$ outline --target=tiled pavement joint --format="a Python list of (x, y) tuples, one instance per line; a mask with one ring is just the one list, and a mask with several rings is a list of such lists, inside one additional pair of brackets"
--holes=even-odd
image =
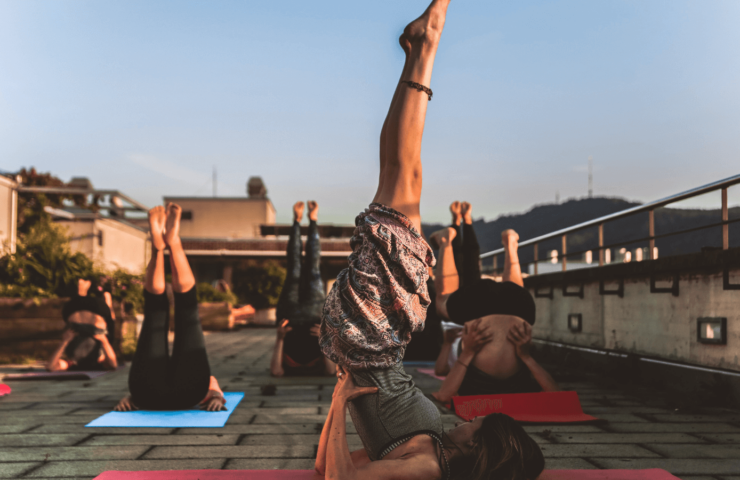
[(649, 445), (642, 443), (637, 443), (636, 445), (657, 455), (664, 458), (668, 458), (668, 457), (655, 449), (650, 447)]
[[(245, 391), (245, 396), (223, 428), (144, 428), (96, 429), (84, 428), (91, 419), (108, 411), (126, 391), (127, 372), (106, 375), (90, 381), (40, 382), (12, 382), (13, 394), (0, 399), (0, 468), (3, 478), (89, 480), (106, 469), (127, 470), (214, 469), (312, 469), (335, 380), (327, 377), (274, 378), (269, 376), (269, 362), (275, 334), (273, 329), (246, 329), (241, 331), (209, 334), (206, 339), (213, 372), (225, 391)], [(704, 408), (678, 412), (668, 396), (652, 389), (623, 384), (586, 373), (552, 371), (565, 390), (578, 390), (585, 412), (608, 421), (602, 424), (574, 425), (528, 425), (524, 428), (542, 447), (548, 468), (664, 468), (683, 480), (740, 480), (740, 412), (723, 409)], [(405, 368), (426, 395), (437, 390), (440, 382), (417, 372), (415, 367)], [(362, 447), (351, 420), (347, 424), (350, 450)], [(441, 410), (447, 429), (455, 422), (451, 411)], [(261, 396), (261, 386), (276, 385), (275, 395)]]
[(156, 446), (151, 446), (145, 450), (137, 457), (136, 456), (136, 460), (140, 460), (144, 458), (146, 455), (147, 454), (153, 450)]
[(95, 435), (96, 434), (92, 433), (77, 442), (73, 443), (72, 446), (77, 446), (82, 444), (94, 437)]

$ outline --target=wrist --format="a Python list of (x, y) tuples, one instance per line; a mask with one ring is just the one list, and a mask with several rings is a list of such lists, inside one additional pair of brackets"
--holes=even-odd
[(476, 354), (472, 351), (463, 349), (463, 350), (458, 358), (458, 360), (464, 361), (466, 363), (470, 363), (468, 362), (472, 361)]

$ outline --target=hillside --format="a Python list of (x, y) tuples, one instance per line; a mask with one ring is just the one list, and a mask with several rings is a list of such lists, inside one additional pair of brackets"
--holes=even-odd
[[(597, 197), (569, 200), (560, 204), (539, 205), (524, 213), (503, 215), (492, 221), (477, 220), (473, 224), (481, 246), (481, 253), (500, 248), (500, 236), (503, 229), (512, 228), (518, 232), (521, 240), (525, 240), (640, 205), (639, 203), (617, 198)], [(655, 211), (656, 235), (679, 231), (719, 222), (721, 218), (720, 210), (662, 208)], [(721, 247), (721, 227), (708, 229), (655, 240), (661, 257), (700, 251), (703, 247)], [(632, 249), (647, 246), (647, 242), (635, 243), (622, 243), (648, 235), (648, 213), (642, 213), (608, 223), (604, 226), (605, 244), (621, 243), (618, 248), (625, 247)], [(572, 253), (598, 247), (598, 229), (593, 227), (568, 236), (568, 251)], [(552, 239), (539, 246), (539, 256), (542, 260), (548, 250), (561, 250), (560, 239)], [(730, 224), (730, 245), (734, 247), (740, 246), (740, 223)], [(530, 246), (519, 253), (522, 263), (532, 262), (533, 250)], [(423, 230), (427, 236), (443, 226), (438, 224), (423, 224)], [(730, 220), (740, 218), (740, 208), (730, 208)]]

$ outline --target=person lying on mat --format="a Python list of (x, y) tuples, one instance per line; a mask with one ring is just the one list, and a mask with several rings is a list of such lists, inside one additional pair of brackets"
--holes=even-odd
[[(320, 331), (320, 345), (325, 355), (337, 364), (338, 381), (320, 440), (315, 467), (325, 478), (348, 480), (482, 478), (524, 478), (534, 480), (543, 469), (544, 461), (539, 447), (511, 418), (500, 415), (486, 416), (445, 433), (439, 409), (414, 384), (412, 377), (404, 371), (402, 360), (412, 332), (422, 330), (430, 300), (427, 288), (429, 269), (435, 262), (431, 249), (422, 236), (419, 206), (422, 180), (421, 147), (427, 106), (432, 97), (430, 87), (433, 64), (450, 0), (434, 0), (422, 15), (406, 27), (399, 40), (407, 58), (380, 135), (380, 175), (377, 193), (372, 204), (356, 218), (349, 267), (340, 272), (325, 302)], [(348, 409), (365, 449), (350, 453), (346, 437), (346, 413)]]
[[(473, 225), (472, 212), (472, 205), (468, 202), (453, 201), (449, 208), (452, 218), (450, 227), (456, 231), (451, 243), (454, 261), (458, 276), (459, 286), (462, 287), (476, 283), (481, 279), (480, 248)], [(443, 342), (435, 363), (435, 374), (441, 376), (447, 375), (457, 359), (459, 353), (462, 328), (448, 328), (443, 328)], [(432, 248), (439, 249), (438, 245), (433, 237), (430, 241)], [(433, 301), (436, 310), (436, 297)]]
[[(459, 279), (453, 256), (452, 245), (457, 230), (446, 228), (432, 234), (431, 239), (439, 245), (439, 258), (435, 280), (437, 287), (437, 308), (441, 316), (464, 327), (459, 355), (438, 392), (433, 395), (442, 403), (448, 403), (454, 395), (476, 395), (533, 392), (538, 391), (558, 391), (559, 387), (550, 375), (538, 364), (530, 354), (532, 326), (535, 320), (535, 304), (529, 292), (524, 288), (518, 257), (518, 235), (512, 230), (507, 230), (502, 233), (505, 255), (503, 281), (499, 283), (489, 279), (480, 279), (463, 287), (459, 287)], [(435, 370), (444, 373), (444, 362), (438, 360)], [(452, 353), (448, 343), (444, 349), (448, 354)], [(473, 345), (465, 345), (474, 338), (478, 339)]]
[[(331, 407), (320, 437), (315, 464), (315, 471), (328, 479), (357, 480), (478, 480), (501, 479), (536, 480), (544, 469), (545, 461), (539, 445), (524, 430), (520, 424), (505, 414), (495, 413), (456, 423), (455, 427), (441, 434), (438, 441), (435, 432), (416, 432), (400, 438), (383, 449), (379, 458), (371, 456), (367, 449), (349, 451), (346, 433), (346, 413), (349, 402), (366, 395), (371, 395), (377, 391), (378, 387), (357, 387), (353, 381), (353, 376), (338, 366), (338, 381), (333, 394)], [(404, 414), (413, 416), (414, 412), (409, 411)]]
[(320, 266), (321, 248), (317, 225), (318, 205), (316, 201), (308, 201), (308, 216), (310, 221), (303, 263), (301, 265), (301, 254), (302, 248), (300, 223), (302, 219), (305, 206), (303, 202), (298, 202), (293, 206), (294, 220), (287, 247), (287, 274), (277, 306), (276, 316), (280, 320), (277, 326), (277, 335), (270, 366), (270, 374), (275, 377), (301, 375), (335, 375), (335, 365), (322, 354), (318, 341), (321, 312), (326, 297), (324, 283), (321, 277)]
[[(216, 378), (211, 375), (202, 327), (199, 319), (194, 276), (182, 246), (179, 235), (181, 207), (171, 202), (166, 208), (159, 206), (149, 210), (149, 220), (152, 248), (152, 255), (146, 271), (144, 299), (144, 318), (129, 376), (129, 394), (120, 401), (114, 410), (127, 412), (134, 409), (155, 410), (186, 410), (198, 406), (209, 411), (225, 410), (225, 400)], [(166, 293), (164, 253), (165, 248), (169, 248), (174, 298), (174, 313), (175, 335), (171, 357), (168, 352), (168, 335), (170, 304)]]
[(116, 354), (112, 346), (114, 329), (114, 324), (112, 314), (112, 298), (109, 292), (104, 292), (102, 298), (89, 295), (92, 283), (90, 280), (79, 278), (75, 293), (63, 307), (62, 312), (66, 327), (62, 335), (62, 341), (47, 363), (46, 368), (49, 372), (70, 370), (77, 371), (106, 370), (114, 370), (118, 366)]

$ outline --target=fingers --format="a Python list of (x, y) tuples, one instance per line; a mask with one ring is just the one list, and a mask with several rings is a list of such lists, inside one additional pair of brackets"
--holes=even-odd
[(283, 327), (283, 328), (287, 326), (289, 322), (290, 321), (286, 319), (281, 323), (281, 327)]

